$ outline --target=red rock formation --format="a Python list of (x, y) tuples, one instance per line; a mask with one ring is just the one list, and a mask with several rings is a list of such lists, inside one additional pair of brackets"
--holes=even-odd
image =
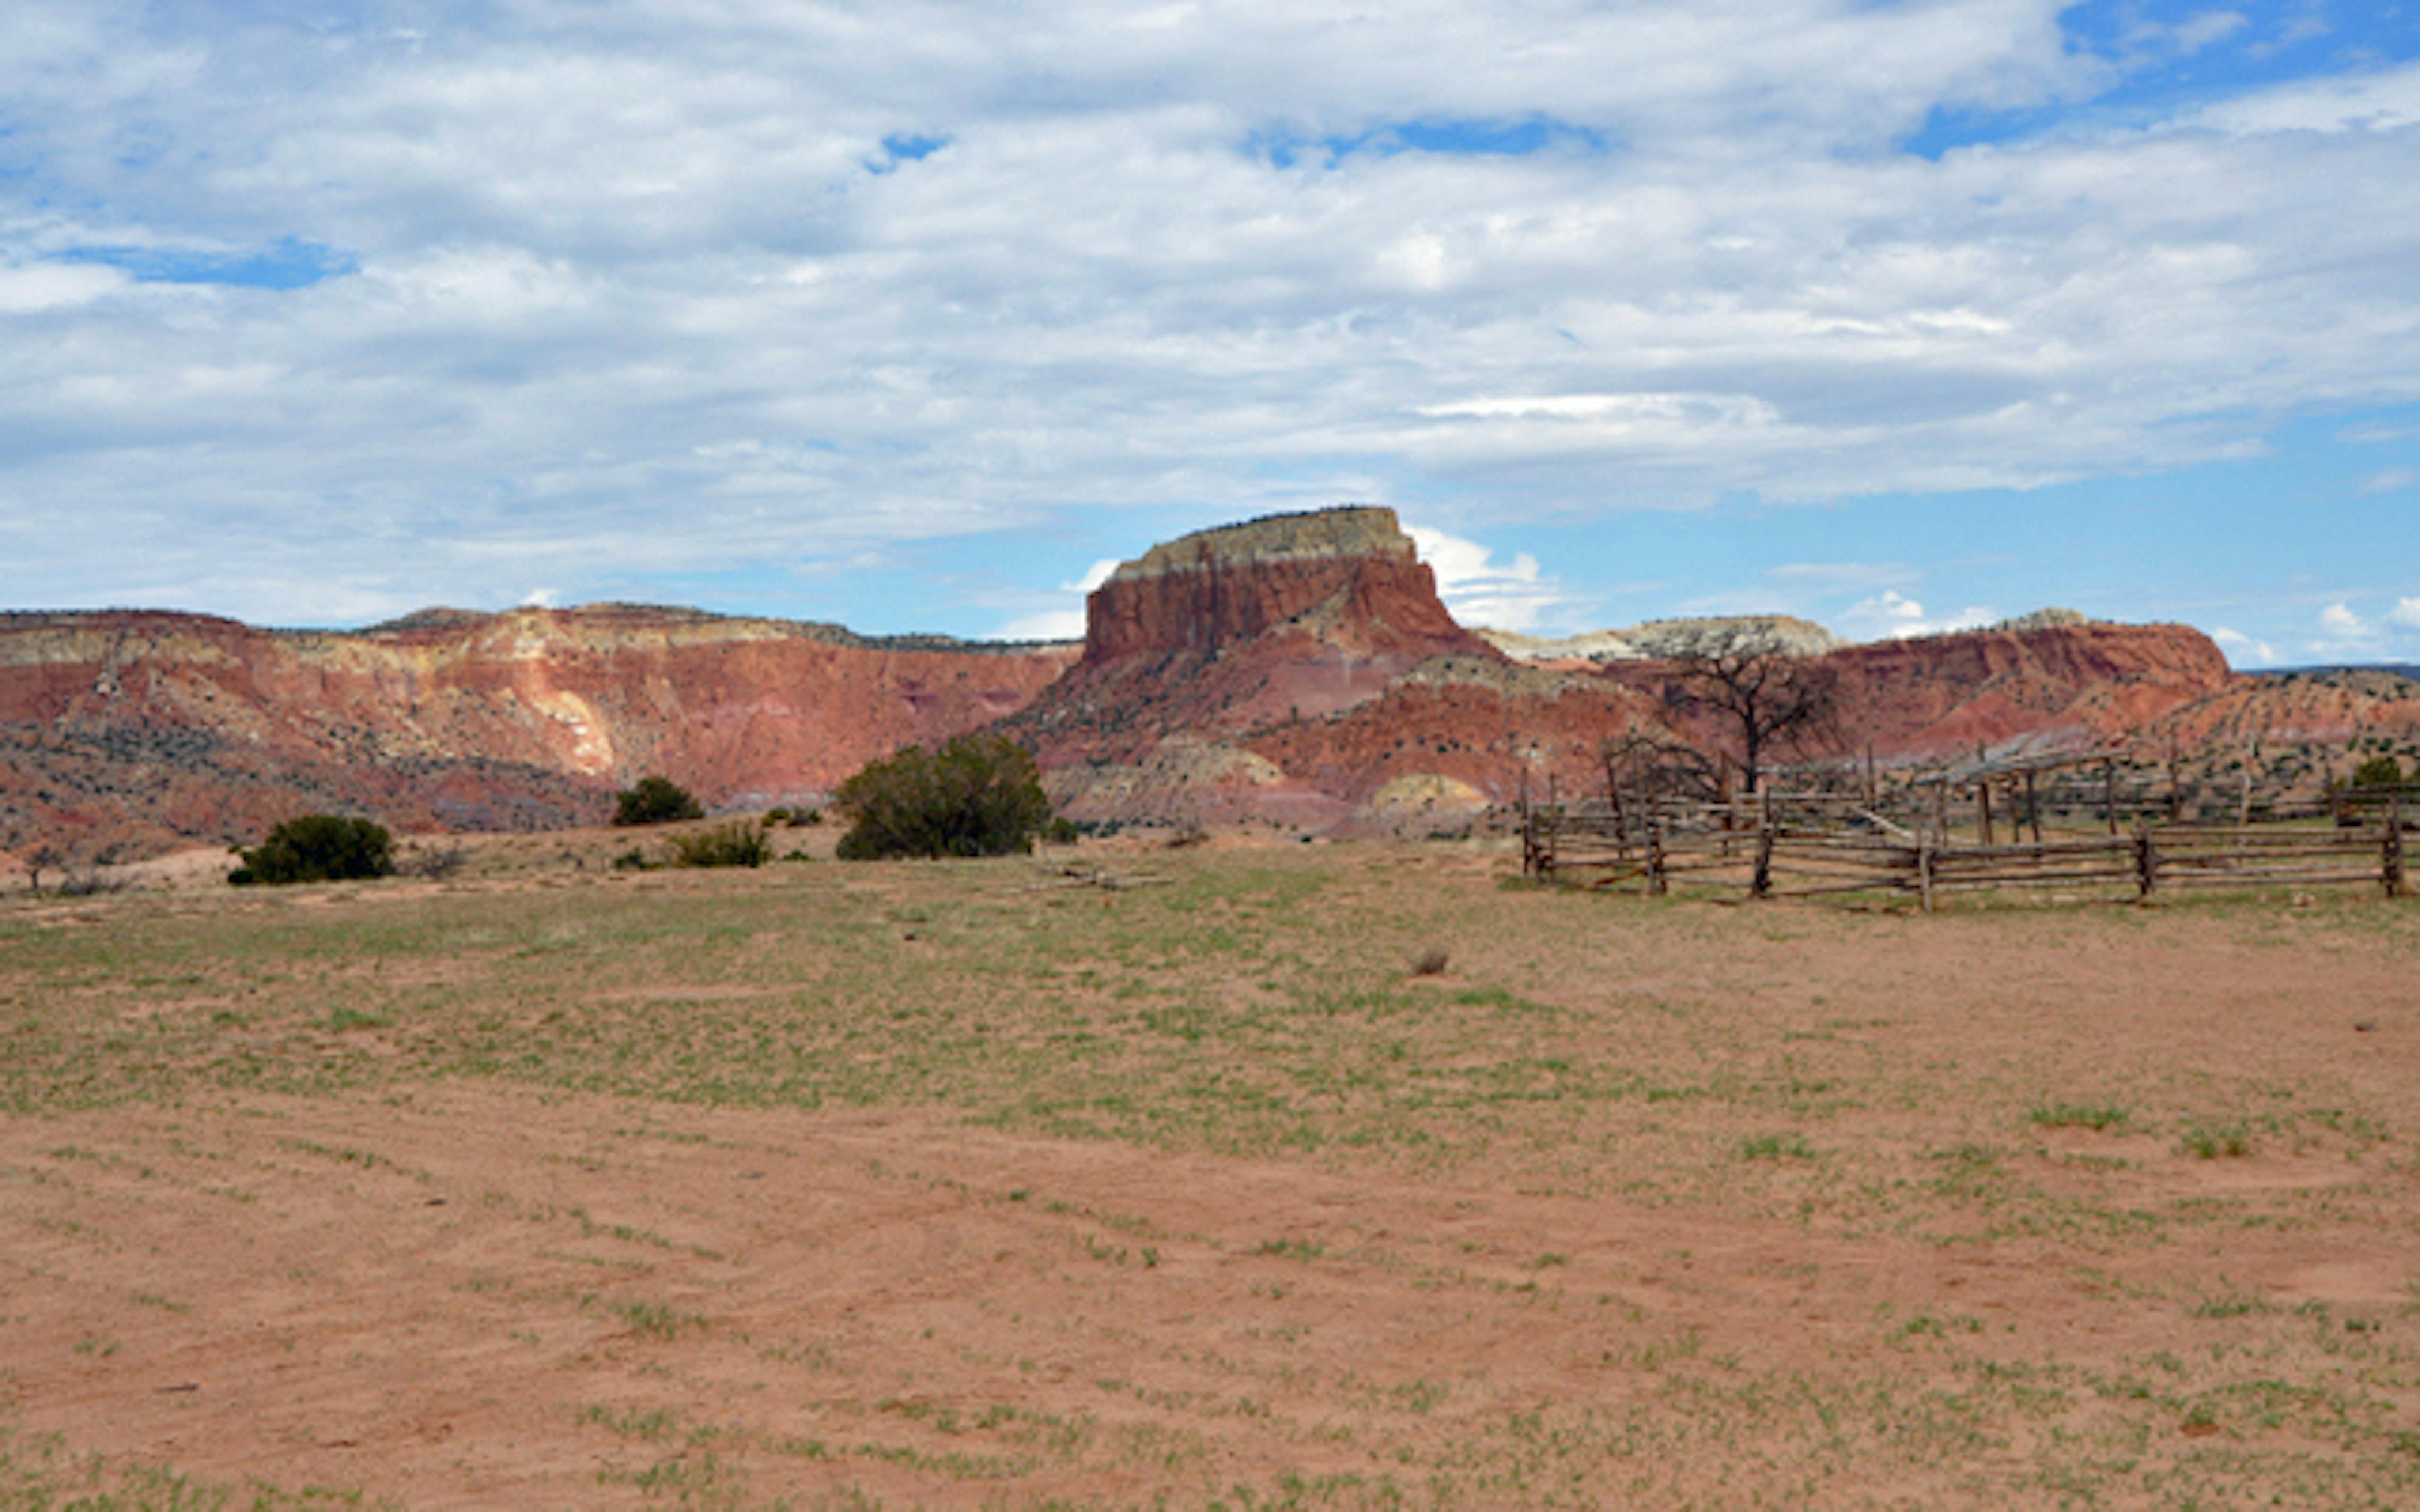
[(1354, 508), (1282, 517), (1185, 537), (1122, 567), (1090, 599), (1088, 646), (1078, 666), (1006, 726), (1037, 745), (1056, 795), (1076, 817), (1214, 823), (1262, 819), (1322, 828), (1361, 819), (1393, 805), (1462, 815), (1512, 797), (1524, 770), (1586, 773), (1606, 731), (1646, 715), (1637, 695), (1602, 683), (1518, 668), (1452, 620), (1390, 510)]
[[(2210, 639), (2187, 626), (2062, 623), (1849, 645), (1817, 658), (1836, 680), (1837, 706), (1828, 753), (1871, 751), (1885, 764), (1928, 760), (2017, 743), (2035, 748), (2098, 748), (2123, 743), (2174, 712), (2227, 692), (2242, 683)], [(1599, 674), (1671, 705), (1683, 686), (1677, 663), (1650, 661), (1606, 664)], [(1675, 718), (1698, 742), (1719, 749), (1731, 733), (1709, 717), (1680, 715)], [(1820, 738), (1808, 755), (1828, 752)]]
[(1349, 507), (1268, 518), (1196, 533), (1155, 548), (1139, 561), (1123, 564), (1088, 600), (1084, 665), (1089, 669), (1172, 653), (1209, 653), (1290, 626), (1307, 628), (1327, 643), (1365, 657), (1410, 655), (1414, 661), (1439, 652), (1466, 649), (1474, 639), (1451, 620), (1436, 594), (1435, 579), (1389, 509)]
[(2115, 742), (2180, 706), (2228, 688), (2236, 679), (2214, 642), (2190, 626), (2091, 624), (2020, 630), (1987, 630), (1856, 645), (1832, 653), (1823, 659), (1840, 680), (1842, 727), (1891, 757), (1934, 756), (2028, 736), (2037, 743), (2093, 746)]
[(1171, 735), (1220, 740), (1276, 721), (1329, 715), (1375, 697), (1402, 674), (1433, 656), (1460, 653), (1501, 661), (1497, 653), (1455, 625), (1436, 596), (1434, 579), (1388, 509), (1345, 508), (1261, 520), (1189, 535), (1122, 566), (1088, 600), (1088, 640), (1080, 664), (1009, 727), (1036, 745), (1046, 766), (1137, 762)]
[[(0, 848), (154, 849), (175, 838), (247, 839), (302, 808), (370, 811), (404, 827), (537, 827), (601, 817), (613, 788), (660, 771), (724, 808), (793, 801), (827, 791), (868, 759), (992, 721), (1037, 748), (1055, 795), (1078, 817), (1384, 827), (1414, 810), (1435, 827), (1514, 797), (1524, 774), (1573, 793), (1597, 785), (1599, 746), (1622, 732), (1685, 726), (1709, 744), (1723, 732), (1675, 713), (1672, 662), (1518, 666), (1451, 621), (1390, 510), (1354, 508), (1277, 517), (1187, 536), (1125, 565), (1091, 596), (1085, 647), (983, 648), (936, 640), (866, 640), (831, 627), (616, 606), (487, 615), (435, 611), (360, 633), (271, 632), (201, 616), (146, 612), (0, 616)], [(1842, 748), (1893, 762), (1965, 753), (1977, 747), (2337, 741), (2420, 733), (2420, 686), (2377, 673), (2295, 682), (2234, 676), (2209, 640), (2185, 627), (2093, 625), (2049, 617), (2024, 627), (1845, 647), (1822, 658), (1838, 679)]]
[(811, 797), (900, 745), (943, 738), (1018, 709), (1074, 659), (1073, 647), (985, 648), (938, 640), (870, 641), (830, 627), (625, 606), (482, 615), (435, 613), (360, 633), (271, 632), (205, 616), (146, 612), (6, 616), (0, 631), (0, 848), (65, 838), (76, 850), (155, 848), (175, 837), (240, 840), (304, 807), (366, 810), (406, 827), (537, 827), (601, 817), (613, 789), (650, 771), (672, 776), (711, 806), (746, 807)]

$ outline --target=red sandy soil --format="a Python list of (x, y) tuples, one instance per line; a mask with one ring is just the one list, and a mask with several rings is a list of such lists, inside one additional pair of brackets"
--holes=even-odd
[[(2420, 1188), (2399, 1146), (2366, 1157), (2317, 1132), (2233, 1159), (2191, 1159), (2169, 1135), (2060, 1127), (2003, 1134), (2028, 1180), (2110, 1211), (2171, 1215), (2231, 1204), (2243, 1222), (2184, 1222), (2140, 1240), (2016, 1234), (1960, 1240), (1806, 1223), (1722, 1200), (1576, 1194), (1534, 1184), (1535, 1158), (1509, 1151), (1435, 1178), (1390, 1165), (1243, 1159), (993, 1134), (930, 1110), (732, 1111), (445, 1083), (386, 1095), (298, 1100), (197, 1089), (187, 1103), (0, 1121), (0, 1418), (121, 1461), (163, 1462), (202, 1479), (361, 1488), (413, 1507), (717, 1504), (858, 1493), (890, 1506), (1208, 1504), (1224, 1488), (1392, 1474), (1430, 1505), (1440, 1458), (1467, 1465), (1442, 1505), (1539, 1504), (1563, 1472), (1517, 1425), (1662, 1424), (1635, 1459), (1575, 1449), (1563, 1504), (2057, 1505), (2031, 1473), (2053, 1432), (2089, 1436), (2143, 1409), (2081, 1390), (1979, 1444), (1920, 1441), (1888, 1382), (1947, 1390), (1984, 1365), (2051, 1362), (2117, 1380), (2167, 1350), (2193, 1369), (2216, 1328), (2187, 1311), (2195, 1297), (2250, 1298), (2273, 1356), (2301, 1349), (2299, 1304), (2403, 1346), (2420, 1250)], [(2055, 922), (1867, 920), (1781, 911), (1776, 929), (1738, 934), (1724, 972), (1769, 983), (1759, 1033), (1793, 1022), (1853, 1059), (1865, 1044), (1984, 1088), (2025, 1066), (2172, 1068), (2186, 1080), (2235, 1072), (2330, 1088), (2406, 1133), (2420, 1117), (2420, 996), (2406, 961), (2351, 935), (2307, 949), (2227, 949), (2225, 917), (2154, 914), (2148, 928), (2088, 915), (2067, 959), (2040, 954)], [(1838, 1395), (1846, 1450), (1790, 1416), (1692, 1417), (1674, 1394), (1698, 1376)], [(2212, 1435), (2259, 1452), (2342, 1456), (2319, 1433), (2150, 1412), (2157, 1423), (2138, 1463), (2168, 1465)], [(1625, 992), (1691, 970), (1697, 946), (1647, 933), (1622, 968)], [(1825, 1121), (1824, 1145), (1905, 1139), (1915, 1115), (1877, 1106)], [(2419, 1429), (2420, 1387), (2407, 1373), (2372, 1382)], [(1956, 1319), (1957, 1356), (1886, 1323)], [(2158, 1501), (2112, 1470), (2105, 1505)], [(1601, 990), (1576, 976), (1534, 989), (1583, 1000)]]

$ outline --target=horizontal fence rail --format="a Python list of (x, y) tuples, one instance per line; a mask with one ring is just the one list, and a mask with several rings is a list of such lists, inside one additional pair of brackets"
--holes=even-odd
[(1903, 825), (1850, 797), (1777, 794), (1742, 803), (1632, 796), (1523, 806), (1524, 872), (1543, 879), (1605, 887), (1638, 883), (1659, 895), (1677, 878), (1741, 889), (1753, 898), (1820, 897), (1879, 891), (1915, 895), (1928, 910), (1942, 894), (2008, 888), (2129, 889), (2146, 899), (2170, 888), (2281, 885), (2377, 885), (2392, 897), (2404, 894), (2407, 836), (2420, 811), (2396, 793), (2377, 804), (2319, 806), (2306, 814), (2262, 816), (2253, 823), (2158, 822), (2140, 815), (2127, 833), (2041, 836), (1993, 843), (1959, 843)]

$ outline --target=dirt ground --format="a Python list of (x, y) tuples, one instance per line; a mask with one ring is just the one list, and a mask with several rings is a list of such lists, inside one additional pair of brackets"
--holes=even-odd
[(549, 867), (538, 839), (449, 881), (14, 902), (0, 923), (0, 1505), (163, 1505), (1054, 1507), (2420, 1505), (2420, 904), (2257, 894), (2156, 909), (1980, 905), (1932, 917), (1533, 893), (1486, 847), (1214, 847), (1090, 852), (1129, 887), (1100, 889), (1030, 862), (853, 868), (817, 860), (722, 876)]

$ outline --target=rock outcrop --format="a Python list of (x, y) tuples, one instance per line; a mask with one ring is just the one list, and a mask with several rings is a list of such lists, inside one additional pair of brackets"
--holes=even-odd
[(1170, 654), (1210, 654), (1288, 628), (1301, 629), (1364, 657), (1421, 656), (1469, 640), (1437, 597), (1433, 575), (1388, 508), (1345, 507), (1311, 513), (1275, 517), (1194, 533), (1153, 548), (1141, 559), (1122, 564), (1088, 599), (1084, 666), (1095, 668)]
[[(1454, 623), (1390, 510), (1353, 507), (1279, 517), (1185, 536), (1122, 566), (1091, 595), (1084, 645), (987, 646), (932, 638), (862, 639), (838, 627), (629, 606), (484, 613), (433, 609), (357, 633), (267, 631), (208, 616), (135, 612), (0, 615), (0, 852), (41, 845), (68, 859), (250, 837), (306, 808), (367, 812), (405, 828), (542, 827), (602, 818), (613, 789), (660, 771), (723, 810), (814, 799), (873, 757), (990, 723), (1036, 748), (1054, 794), (1075, 818), (1277, 825), (1349, 833), (1457, 829), (1516, 797), (1524, 779), (1573, 794), (1602, 784), (1601, 748), (1627, 733), (1686, 737), (1718, 749), (1729, 733), (1686, 703), (1678, 656), (1707, 637), (1746, 631), (1822, 661), (1838, 688), (1833, 753), (1900, 764), (2009, 748), (2244, 749), (2262, 741), (2378, 748), (2420, 737), (2420, 684), (2377, 671), (2266, 679), (2235, 675), (2209, 639), (2182, 625), (2115, 625), (2051, 610), (1981, 631), (1853, 645), (1787, 617), (1661, 621), (1559, 643), (1471, 633)], [(2334, 767), (2326, 750), (2265, 757), (2317, 783)]]
[(1824, 657), (1840, 681), (1842, 726), (1892, 759), (1940, 755), (2023, 738), (2038, 746), (2107, 746), (2185, 705), (2225, 691), (2238, 680), (2215, 644), (2200, 632), (2184, 625), (2050, 623), (2024, 628), (1992, 629), (1854, 645)]
[(1656, 619), (1620, 629), (1600, 630), (1565, 638), (1540, 638), (1481, 627), (1473, 632), (1512, 658), (1544, 665), (1577, 665), (1672, 658), (1711, 644), (1745, 641), (1770, 646), (1789, 656), (1820, 656), (1851, 644), (1819, 625), (1785, 614)]
[(944, 738), (1017, 710), (1075, 658), (1073, 646), (991, 647), (930, 639), (869, 640), (835, 627), (629, 606), (484, 614), (435, 610), (358, 633), (270, 631), (200, 615), (117, 611), (0, 617), (0, 849), (19, 849), (39, 838), (72, 854), (154, 849), (174, 840), (241, 840), (304, 808), (366, 811), (406, 827), (539, 827), (597, 819), (609, 811), (611, 791), (647, 772), (665, 773), (714, 807), (739, 808), (811, 798), (898, 745)]
[[(1512, 794), (1528, 747), (1555, 748), (1559, 739), (1528, 707), (1541, 696), (1627, 703), (1635, 695), (1521, 670), (1451, 619), (1391, 510), (1354, 507), (1268, 518), (1185, 537), (1122, 566), (1089, 600), (1087, 646), (1078, 666), (1005, 726), (1037, 747), (1056, 794), (1078, 818), (1216, 823), (1259, 820), (1326, 828), (1365, 818), (1389, 828), (1407, 819), (1450, 828)], [(1593, 733), (1572, 745), (1575, 763), (1595, 748)], [(1575, 714), (1562, 724), (1594, 724)]]
[(1275, 721), (1325, 717), (1375, 697), (1399, 676), (1430, 657), (1450, 653), (1495, 657), (1496, 652), (1455, 624), (1437, 596), (1434, 578), (1388, 509), (1348, 507), (1264, 519), (1185, 536), (1120, 567), (1087, 600), (1088, 637), (1080, 661), (1049, 693), (1010, 723), (1035, 745), (1046, 766), (1140, 760), (1169, 736), (1221, 740)]

